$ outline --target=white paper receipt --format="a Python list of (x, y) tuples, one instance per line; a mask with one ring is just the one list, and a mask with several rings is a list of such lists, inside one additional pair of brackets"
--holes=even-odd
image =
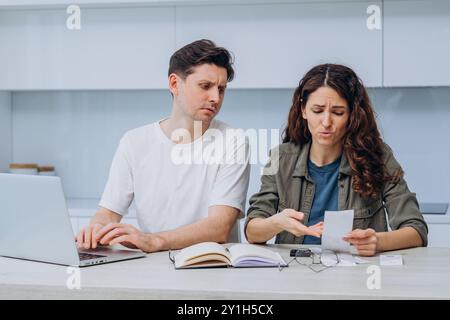
[(322, 250), (331, 250), (341, 252), (350, 252), (350, 244), (342, 239), (344, 236), (352, 231), (354, 214), (354, 210), (345, 210), (341, 211), (325, 211), (324, 220), (324, 228), (322, 236)]
[(388, 255), (384, 254), (379, 256), (380, 260), (380, 265), (383, 266), (402, 266), (403, 264), (403, 262), (402, 255)]

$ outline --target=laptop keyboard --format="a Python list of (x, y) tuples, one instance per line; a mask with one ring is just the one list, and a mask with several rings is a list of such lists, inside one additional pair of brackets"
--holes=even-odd
[(107, 256), (102, 255), (93, 254), (87, 253), (80, 253), (79, 251), (78, 255), (79, 254), (80, 261), (88, 260), (92, 259), (103, 258)]

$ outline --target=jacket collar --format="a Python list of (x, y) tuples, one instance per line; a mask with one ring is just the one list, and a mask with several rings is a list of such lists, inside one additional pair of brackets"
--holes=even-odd
[[(299, 156), (293, 172), (293, 176), (298, 177), (305, 177), (309, 180), (311, 180), (308, 174), (307, 165), (309, 157), (310, 150), (311, 144), (311, 140), (301, 148)], [(343, 174), (348, 176), (353, 175), (347, 158), (345, 154), (346, 153), (342, 153), (340, 165), (339, 170), (340, 176)]]

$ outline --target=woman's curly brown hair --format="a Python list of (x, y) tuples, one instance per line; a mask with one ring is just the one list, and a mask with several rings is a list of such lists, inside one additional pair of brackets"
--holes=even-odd
[(311, 134), (308, 128), (307, 121), (301, 116), (302, 110), (306, 105), (309, 95), (320, 87), (329, 87), (335, 90), (348, 104), (350, 112), (346, 133), (343, 138), (343, 150), (347, 158), (352, 171), (352, 189), (365, 198), (378, 198), (381, 194), (384, 183), (390, 181), (396, 183), (403, 175), (401, 169), (390, 176), (386, 171), (384, 160), (383, 143), (376, 122), (370, 99), (364, 86), (354, 71), (344, 65), (330, 64), (323, 64), (314, 67), (301, 79), (294, 93), (292, 105), (289, 113), (287, 127), (285, 128), (283, 142), (291, 142), (301, 147), (311, 141)]

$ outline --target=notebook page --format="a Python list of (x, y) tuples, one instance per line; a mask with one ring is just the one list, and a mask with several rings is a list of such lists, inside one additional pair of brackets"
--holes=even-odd
[(267, 266), (286, 265), (285, 261), (282, 258), (278, 253), (266, 248), (254, 245), (246, 244), (237, 244), (229, 248), (231, 256), (231, 262), (233, 266)]
[(195, 259), (202, 256), (210, 254), (221, 255), (226, 257), (230, 260), (230, 256), (226, 249), (221, 245), (217, 243), (213, 242), (204, 242), (182, 249), (175, 257), (175, 263), (176, 267), (180, 267), (190, 260)]

